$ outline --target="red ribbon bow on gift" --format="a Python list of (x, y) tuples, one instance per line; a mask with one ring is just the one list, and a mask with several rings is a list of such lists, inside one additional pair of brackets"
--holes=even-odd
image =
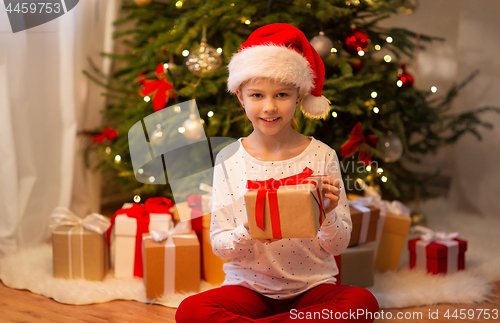
[(305, 180), (313, 175), (313, 171), (306, 166), (301, 173), (277, 180), (273, 178), (263, 181), (257, 181), (247, 180), (247, 189), (258, 190), (257, 195), (255, 212), (256, 224), (260, 229), (265, 230), (264, 223), (264, 215), (266, 196), (268, 194), (272, 230), (274, 239), (281, 239), (282, 237), (280, 218), (278, 203), (277, 192), (280, 186), (304, 184), (311, 183), (316, 187), (320, 205), (320, 214), (319, 223), (322, 224), (323, 214), (322, 196), (316, 182), (311, 180)]
[(111, 225), (107, 232), (107, 238), (108, 246), (110, 246), (111, 232), (114, 225), (116, 216), (121, 214), (125, 214), (129, 217), (137, 219), (137, 225), (135, 249), (134, 268), (134, 276), (143, 277), (142, 254), (142, 233), (146, 233), (149, 232), (149, 214), (153, 213), (168, 214), (172, 214), (169, 210), (173, 205), (172, 201), (166, 198), (158, 197), (150, 198), (143, 205), (135, 203), (129, 208), (124, 208), (117, 210), (111, 219)]
[[(352, 130), (349, 136), (351, 139), (347, 140), (341, 147), (341, 155), (345, 157), (349, 157), (353, 155), (358, 149), (361, 143), (364, 143), (371, 146), (375, 145), (377, 138), (375, 135), (370, 135), (367, 137), (364, 136), (360, 122), (358, 122)], [(363, 162), (366, 165), (371, 165), (372, 162), (369, 154), (364, 150), (360, 148), (359, 151), (359, 161)]]
[[(164, 108), (168, 100), (168, 96), (172, 98), (173, 94), (168, 92), (174, 87), (169, 83), (167, 82), (165, 77), (163, 76), (164, 70), (163, 63), (159, 63), (156, 68), (156, 73), (158, 80), (150, 81), (140, 77), (139, 84), (143, 85), (144, 89), (139, 91), (140, 94), (144, 96), (148, 95), (156, 91), (154, 95), (153, 100), (154, 111), (158, 111)], [(142, 72), (139, 76), (141, 77)], [(169, 94), (167, 97), (167, 93)]]
[(105, 128), (102, 133), (97, 135), (93, 137), (92, 141), (95, 142), (102, 142), (106, 139), (110, 140), (110, 141), (115, 139), (117, 136), (117, 131), (112, 129), (109, 126)]

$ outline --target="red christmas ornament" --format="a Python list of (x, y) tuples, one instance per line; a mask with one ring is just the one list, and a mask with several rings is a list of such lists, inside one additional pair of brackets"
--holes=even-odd
[(371, 165), (372, 162), (369, 153), (359, 147), (361, 143), (364, 143), (371, 146), (375, 146), (377, 138), (375, 135), (369, 135), (367, 138), (363, 133), (360, 121), (358, 122), (352, 130), (349, 136), (351, 138), (345, 142), (341, 147), (341, 156), (348, 157), (352, 156), (359, 148), (359, 156), (359, 160), (366, 165)]
[(366, 51), (370, 42), (367, 33), (360, 29), (355, 28), (346, 33), (344, 39), (344, 49), (348, 52), (353, 55), (357, 54), (360, 51)]
[(172, 98), (174, 94), (169, 92), (174, 88), (171, 84), (166, 81), (164, 74), (164, 70), (163, 63), (159, 63), (156, 68), (156, 75), (158, 80), (149, 81), (144, 78), (141, 72), (138, 76), (138, 81), (144, 88), (138, 92), (144, 96), (150, 95), (151, 93), (155, 92), (153, 100), (154, 111), (158, 111), (164, 108), (167, 102), (169, 97)]
[(414, 81), (414, 79), (412, 75), (407, 73), (406, 70), (406, 66), (404, 63), (401, 68), (401, 71), (398, 72), (398, 83), (397, 85), (402, 88), (409, 88), (413, 87)]
[(101, 134), (95, 135), (92, 139), (93, 142), (102, 142), (106, 139), (110, 140), (110, 141), (114, 140), (117, 136), (117, 131), (112, 129), (109, 126), (105, 128)]
[(363, 64), (363, 62), (361, 58), (358, 58), (354, 57), (349, 63), (353, 70), (353, 72), (357, 72), (362, 68)]

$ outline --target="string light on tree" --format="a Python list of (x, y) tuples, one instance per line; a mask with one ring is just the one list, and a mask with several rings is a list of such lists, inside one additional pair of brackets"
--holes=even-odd
[(209, 118), (213, 117), (214, 113), (213, 111), (209, 111), (207, 114), (207, 115)]
[(111, 147), (107, 146), (105, 149), (106, 154), (108, 154), (108, 156), (111, 152)]
[(189, 50), (183, 50), (182, 52), (182, 56), (186, 57), (189, 56)]
[(351, 5), (356, 6), (360, 4), (360, 0), (346, 0), (346, 5), (351, 6)]
[(388, 43), (392, 43), (393, 42), (393, 38), (389, 36), (386, 38), (386, 42)]
[(402, 156), (404, 151), (402, 142), (399, 137), (392, 133), (393, 132), (388, 132), (388, 134), (377, 141), (377, 149), (382, 153), (382, 157), (385, 162), (392, 163), (398, 161)]
[(155, 177), (154, 176), (150, 176), (149, 178), (149, 182), (152, 183), (155, 181)]
[(384, 57), (384, 61), (387, 63), (391, 62), (392, 61), (392, 57), (389, 55), (385, 55)]
[(183, 4), (183, 2), (181, 1), (177, 1), (175, 5), (176, 5), (177, 8), (182, 8)]
[(333, 116), (331, 117), (337, 118), (338, 115), (336, 111), (333, 111), (331, 115)]
[(374, 113), (379, 113), (379, 108), (378, 107), (374, 107), (373, 110)]
[(121, 156), (120, 155), (116, 155), (114, 159), (115, 161), (115, 163), (120, 163), (121, 161)]
[(150, 102), (151, 98), (148, 96), (144, 96), (144, 101), (146, 102)]
[(372, 93), (371, 91), (371, 96), (372, 98), (376, 98), (378, 96), (377, 92), (373, 91)]
[(377, 44), (377, 45), (374, 46), (375, 50), (379, 51), (380, 49), (381, 51), (381, 46)]
[(327, 58), (332, 52), (333, 44), (332, 40), (325, 36), (323, 31), (321, 31), (318, 35), (312, 38), (310, 42), (320, 57), (323, 59)]
[(143, 174), (144, 172), (145, 171), (141, 168), (139, 169), (138, 170), (138, 174)]
[(135, 201), (133, 202), (140, 203), (141, 199), (142, 198), (138, 195), (135, 195), (133, 199)]
[(197, 116), (196, 114), (192, 113), (187, 120), (183, 123), (183, 128), (186, 130), (182, 133), (189, 139), (196, 140), (201, 138), (203, 136), (204, 132), (203, 124)]
[(431, 88), (431, 92), (434, 93), (438, 92), (437, 91), (437, 87), (436, 86), (432, 86)]
[(381, 178), (382, 182), (387, 182), (388, 178), (386, 176), (382, 176)]

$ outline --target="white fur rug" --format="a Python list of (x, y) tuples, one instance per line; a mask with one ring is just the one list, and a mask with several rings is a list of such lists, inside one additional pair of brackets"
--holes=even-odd
[[(399, 271), (375, 275), (375, 287), (369, 288), (378, 300), (381, 308), (398, 308), (429, 305), (439, 303), (470, 303), (483, 301), (491, 297), (491, 282), (500, 281), (500, 242), (497, 231), (500, 226), (500, 219), (496, 217), (481, 217), (449, 209), (446, 200), (438, 199), (426, 203), (422, 209), (429, 217), (428, 226), (433, 229), (441, 227), (447, 231), (460, 231), (462, 238), (468, 240), (468, 249), (466, 253), (466, 270), (449, 276), (434, 276), (424, 272), (407, 269), (408, 253), (405, 246), (401, 258)], [(102, 282), (57, 279), (52, 277), (52, 251), (50, 245), (42, 245), (32, 249), (26, 249), (15, 254), (4, 257), (0, 263), (0, 278), (6, 286), (17, 289), (23, 289), (52, 298), (60, 303), (80, 305), (106, 302), (114, 300), (133, 300), (146, 303), (147, 301), (142, 280), (137, 278), (125, 279), (118, 279), (110, 275)], [(152, 301), (153, 303), (175, 308), (187, 295), (175, 295)], [(202, 281), (202, 291), (216, 287)]]

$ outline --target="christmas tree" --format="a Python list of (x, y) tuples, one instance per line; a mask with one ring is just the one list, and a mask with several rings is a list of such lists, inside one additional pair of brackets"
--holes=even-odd
[[(417, 173), (408, 167), (408, 162), (418, 163), (427, 154), (436, 153), (439, 148), (454, 143), (464, 134), (470, 133), (480, 139), (479, 127), (493, 127), (478, 117), (485, 111), (500, 111), (492, 106), (461, 114), (450, 114), (451, 102), (474, 75), (451, 88), (444, 97), (435, 97), (431, 91), (413, 88), (413, 78), (405, 69), (404, 62), (411, 62), (416, 50), (426, 49), (421, 43), (431, 43), (435, 38), (417, 34), (401, 28), (380, 28), (377, 23), (393, 14), (412, 9), (408, 1), (397, 0), (387, 1), (372, 0), (290, 1), (136, 1), (123, 1), (122, 16), (115, 24), (119, 26), (134, 24), (116, 32), (114, 37), (127, 47), (126, 53), (102, 53), (115, 61), (115, 72), (107, 78), (96, 70), (83, 72), (105, 87), (109, 105), (104, 111), (106, 122), (92, 139), (88, 149), (97, 151), (99, 163), (97, 167), (104, 171), (112, 171), (123, 189), (144, 197), (155, 196), (173, 196), (169, 185), (148, 184), (137, 181), (131, 163), (127, 133), (133, 125), (154, 112), (177, 103), (195, 99), (203, 122), (206, 137), (226, 137), (237, 138), (250, 135), (252, 127), (238, 101), (226, 91), (227, 65), (231, 56), (255, 29), (270, 23), (288, 23), (302, 30), (324, 61), (326, 73), (323, 93), (331, 102), (331, 112), (325, 120), (305, 119), (298, 108), (295, 116), (298, 131), (307, 136), (313, 136), (334, 148), (339, 156), (346, 188), (354, 193), (367, 184), (380, 187), (384, 199), (412, 200), (418, 190), (422, 197), (427, 197), (426, 183), (434, 174)], [(184, 195), (199, 193), (187, 190)]]

